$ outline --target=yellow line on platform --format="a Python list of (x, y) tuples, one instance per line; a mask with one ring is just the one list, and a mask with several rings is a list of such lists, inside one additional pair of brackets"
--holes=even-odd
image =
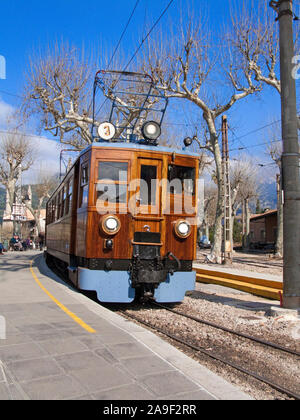
[(68, 315), (77, 323), (83, 328), (87, 331), (91, 333), (96, 333), (96, 330), (95, 330), (87, 324), (72, 312), (60, 302), (45, 288), (38, 278), (34, 272), (32, 264), (34, 263), (33, 259), (30, 263), (30, 270), (33, 277), (36, 282), (40, 287), (50, 298), (53, 301)]

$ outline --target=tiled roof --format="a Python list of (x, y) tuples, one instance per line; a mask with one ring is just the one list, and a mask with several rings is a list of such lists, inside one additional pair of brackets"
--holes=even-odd
[(251, 221), (266, 217), (273, 215), (277, 213), (277, 209), (273, 210), (269, 210), (264, 213), (260, 214), (255, 214), (250, 217), (250, 219)]

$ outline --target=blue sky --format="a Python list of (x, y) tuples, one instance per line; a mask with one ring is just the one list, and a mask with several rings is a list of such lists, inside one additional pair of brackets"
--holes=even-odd
[[(28, 62), (28, 58), (36, 49), (45, 47), (54, 40), (62, 39), (81, 48), (92, 49), (98, 52), (102, 46), (112, 51), (116, 45), (132, 10), (137, 0), (42, 0), (11, 0), (7, 2), (1, 2), (0, 27), (0, 55), (5, 56), (7, 68), (6, 72), (7, 76), (6, 80), (0, 80), (0, 126), (3, 126), (3, 115), (12, 107), (18, 107), (19, 98), (3, 93), (19, 94), (24, 84), (24, 75)], [(240, 137), (249, 132), (268, 124), (273, 120), (280, 118), (280, 99), (278, 93), (267, 87), (263, 95), (258, 98), (250, 98), (237, 104), (229, 114), (231, 126), (235, 129), (235, 137)], [(184, 16), (188, 7), (194, 8), (196, 14), (205, 4), (209, 23), (216, 33), (216, 38), (222, 24), (228, 20), (228, 7), (231, 0), (175, 0), (161, 22), (166, 29), (171, 22), (176, 26), (180, 21), (181, 9)], [(135, 13), (121, 45), (122, 50), (130, 57), (145, 33), (145, 25), (151, 26), (155, 21), (169, 2), (169, 0), (140, 0)], [(253, 135), (243, 137), (241, 141), (246, 146), (264, 141), (266, 132), (262, 130)], [(266, 161), (264, 154), (264, 148), (252, 148), (248, 150), (258, 159)], [(236, 140), (230, 135), (231, 148), (242, 147), (241, 142)], [(57, 161), (57, 151), (53, 145), (53, 159)], [(251, 0), (243, 0), (250, 7)]]

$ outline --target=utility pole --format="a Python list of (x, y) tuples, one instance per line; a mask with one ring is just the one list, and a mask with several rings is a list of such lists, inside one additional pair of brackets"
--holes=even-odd
[(293, 309), (300, 308), (300, 189), (299, 166), (299, 151), (297, 127), (296, 96), (296, 85), (292, 75), (293, 71), (293, 59), (294, 55), (293, 34), (293, 4), (292, 0), (270, 1), (270, 6), (274, 8), (278, 14), (277, 20), (279, 21), (280, 33), (280, 55), (281, 89), (282, 127), (283, 148), (282, 159), (282, 180), (284, 195), (283, 224), (284, 251), (283, 278), (283, 304), (284, 308)]
[(276, 177), (277, 191), (277, 227), (276, 246), (276, 250), (275, 248), (276, 255), (282, 257), (283, 255), (283, 233), (282, 229), (283, 217), (283, 207), (282, 190), (281, 175), (277, 173)]
[(222, 161), (223, 171), (224, 193), (224, 213), (223, 236), (223, 263), (226, 264), (228, 258), (232, 263), (232, 251), (231, 234), (232, 230), (231, 215), (232, 211), (231, 200), (230, 175), (229, 174), (229, 158), (228, 135), (228, 128), (227, 117), (223, 115), (222, 120)]

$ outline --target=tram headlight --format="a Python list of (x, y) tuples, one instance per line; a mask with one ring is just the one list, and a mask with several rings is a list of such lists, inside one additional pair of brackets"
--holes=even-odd
[(191, 227), (190, 223), (185, 220), (180, 220), (178, 221), (177, 221), (174, 227), (175, 233), (179, 238), (186, 238), (190, 236), (191, 232)]
[(102, 218), (100, 225), (101, 228), (104, 232), (105, 233), (109, 235), (114, 235), (119, 231), (121, 227), (121, 223), (117, 216), (107, 215)]
[(143, 137), (148, 140), (150, 141), (154, 141), (158, 139), (158, 138), (161, 134), (161, 129), (160, 125), (156, 122), (152, 121), (148, 121), (144, 123), (141, 129)]

